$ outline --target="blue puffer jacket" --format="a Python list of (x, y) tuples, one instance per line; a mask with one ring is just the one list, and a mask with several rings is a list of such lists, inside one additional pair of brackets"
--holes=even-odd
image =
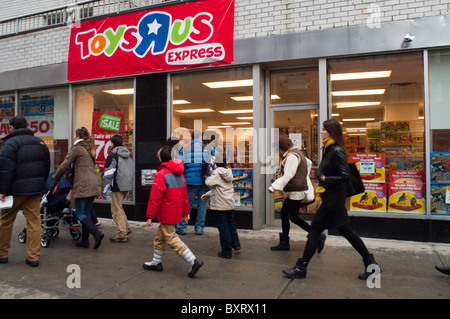
[[(188, 186), (189, 185), (204, 185), (202, 178), (202, 171), (203, 165), (208, 157), (209, 153), (205, 148), (206, 146), (201, 139), (193, 139), (190, 144), (190, 148), (188, 147), (183, 148), (180, 152), (179, 157), (184, 163), (184, 175)], [(211, 152), (214, 157), (215, 151), (213, 148)]]

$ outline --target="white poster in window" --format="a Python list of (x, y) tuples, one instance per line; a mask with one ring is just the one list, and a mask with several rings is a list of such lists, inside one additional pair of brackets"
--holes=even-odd
[(360, 171), (359, 169), (360, 174), (374, 174), (375, 172), (375, 162), (360, 162)]
[(450, 186), (446, 186), (445, 202), (446, 204), (450, 204)]
[(290, 133), (289, 136), (294, 145), (298, 146), (299, 149), (302, 149), (302, 134), (300, 133)]

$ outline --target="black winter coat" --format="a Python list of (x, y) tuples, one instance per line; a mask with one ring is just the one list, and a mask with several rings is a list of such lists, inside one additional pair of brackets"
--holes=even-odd
[(35, 136), (29, 128), (22, 128), (12, 132), (3, 138), (4, 144), (0, 152), (0, 193), (10, 195), (26, 195), (43, 194), (45, 191), (45, 186), (50, 170), (50, 158), (49, 149), (41, 139)]
[[(312, 222), (312, 225), (324, 228), (339, 227), (349, 223), (348, 213), (345, 206), (346, 200), (346, 186), (349, 181), (350, 173), (348, 166), (346, 152), (337, 144), (332, 144), (326, 148), (320, 164), (318, 170), (317, 176), (319, 180), (319, 186), (325, 187), (326, 191), (321, 195), (322, 199), (322, 202)], [(320, 178), (323, 174), (325, 177), (325, 182), (321, 182)]]

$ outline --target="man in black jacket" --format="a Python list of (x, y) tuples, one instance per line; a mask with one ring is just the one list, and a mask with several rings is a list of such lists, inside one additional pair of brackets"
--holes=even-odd
[(8, 262), (8, 254), (14, 222), (19, 209), (23, 209), (27, 222), (27, 234), (26, 249), (27, 257), (25, 261), (28, 265), (35, 267), (39, 265), (41, 231), (40, 206), (41, 197), (45, 190), (45, 185), (50, 169), (50, 156), (48, 148), (42, 140), (34, 136), (33, 132), (27, 128), (27, 122), (25, 118), (16, 116), (9, 121), (11, 133), (3, 138), (4, 144), (0, 153), (0, 200), (4, 201), (6, 195), (13, 195), (14, 199), (12, 208), (0, 210), (0, 264)]

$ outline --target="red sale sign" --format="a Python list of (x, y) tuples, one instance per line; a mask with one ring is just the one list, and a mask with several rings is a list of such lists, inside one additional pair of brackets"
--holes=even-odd
[(105, 113), (101, 112), (93, 112), (92, 136), (95, 140), (96, 150), (96, 163), (102, 172), (104, 170), (106, 159), (111, 150), (111, 143), (110, 138), (114, 135), (118, 134), (123, 136), (124, 130), (124, 111), (116, 111), (114, 112), (109, 112)]
[(233, 62), (234, 0), (199, 0), (163, 7), (78, 23), (73, 25), (71, 31), (68, 64), (68, 80), (72, 81), (149, 72), (172, 70), (219, 64), (229, 64)]

